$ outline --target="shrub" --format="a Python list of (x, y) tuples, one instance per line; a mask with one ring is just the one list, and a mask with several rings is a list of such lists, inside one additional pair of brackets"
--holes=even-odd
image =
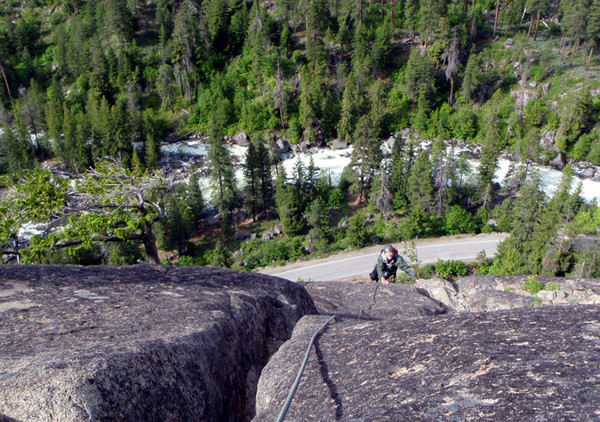
[(361, 213), (359, 213), (350, 218), (348, 228), (346, 234), (346, 240), (349, 246), (360, 248), (365, 246), (368, 244), (370, 237), (367, 227), (364, 221), (364, 215)]
[(450, 117), (450, 128), (453, 136), (459, 139), (466, 140), (473, 139), (477, 133), (477, 117), (471, 109), (466, 107), (462, 107)]
[(336, 188), (331, 191), (331, 192), (329, 196), (328, 206), (331, 208), (341, 208), (346, 205), (347, 201), (341, 188)]
[(523, 290), (530, 292), (531, 294), (535, 294), (542, 290), (543, 290), (544, 286), (543, 285), (537, 278), (537, 276), (532, 276), (527, 278), (527, 279), (523, 284)]
[(466, 209), (459, 205), (454, 205), (448, 209), (444, 217), (444, 228), (447, 233), (453, 235), (463, 233), (474, 233), (476, 229), (475, 223), (473, 223), (471, 214)]
[(432, 278), (435, 272), (435, 265), (433, 264), (428, 264), (418, 269), (418, 274), (417, 274), (419, 278), (427, 279)]
[(435, 265), (435, 270), (438, 274), (440, 278), (447, 279), (451, 276), (462, 276), (467, 274), (467, 267), (465, 263), (461, 261), (457, 261), (453, 260), (445, 261), (439, 260)]
[(197, 266), (206, 265), (206, 263), (204, 257), (194, 257), (185, 255), (180, 257), (179, 258), (177, 262), (176, 265), (181, 267), (186, 266)]
[(552, 281), (547, 283), (544, 286), (544, 290), (549, 291), (559, 291), (560, 289), (559, 283)]

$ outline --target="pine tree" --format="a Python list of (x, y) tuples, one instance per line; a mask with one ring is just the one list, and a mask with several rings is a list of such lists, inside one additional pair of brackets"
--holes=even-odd
[(420, 12), (421, 18), (419, 22), (419, 32), (426, 44), (430, 44), (433, 40), (434, 35), (442, 17), (446, 11), (446, 3), (442, 0), (422, 0), (420, 6)]
[(269, 152), (263, 142), (259, 142), (256, 151), (258, 166), (258, 183), (260, 199), (259, 208), (263, 213), (274, 207), (274, 190), (272, 172), (272, 163)]
[(304, 66), (301, 71), (300, 96), (299, 113), (300, 123), (304, 129), (303, 138), (309, 141), (314, 141), (316, 137), (314, 126), (317, 114), (315, 108), (315, 102), (312, 95), (310, 71), (307, 66)]
[(435, 83), (434, 79), (433, 66), (430, 59), (425, 55), (421, 54), (416, 48), (412, 48), (410, 53), (408, 62), (406, 66), (404, 90), (411, 100), (414, 101), (422, 95), (429, 96), (435, 91)]
[(4, 160), (9, 171), (15, 174), (33, 167), (33, 160), (28, 152), (26, 144), (16, 137), (8, 123), (5, 121), (3, 126), (3, 130), (0, 134), (0, 151), (1, 155), (4, 155)]
[[(246, 2), (245, 0), (233, 0), (230, 5), (231, 18), (228, 27), (228, 39), (230, 54), (233, 56), (238, 55), (242, 48), (248, 30), (249, 20)], [(282, 42), (286, 29), (287, 25), (286, 24), (282, 32)], [(290, 39), (289, 28), (286, 37), (286, 41)]]
[(451, 158), (446, 151), (446, 145), (441, 139), (437, 139), (433, 144), (431, 148), (431, 152), (433, 184), (435, 195), (433, 203), (435, 212), (436, 215), (440, 216), (444, 215), (448, 207), (450, 200), (450, 190), (448, 186), (449, 185), (451, 168)]
[(186, 198), (187, 209), (189, 213), (189, 219), (192, 225), (192, 227), (197, 228), (199, 222), (202, 216), (202, 213), (204, 209), (204, 200), (200, 184), (199, 176), (197, 172), (192, 172), (188, 181), (187, 193)]
[(371, 86), (369, 94), (370, 104), (370, 110), (369, 114), (372, 125), (372, 132), (375, 137), (379, 138), (383, 134), (385, 117), (386, 117), (387, 89), (386, 85), (382, 80), (378, 79)]
[(600, 43), (600, 0), (592, 0), (591, 4), (588, 10), (587, 16), (587, 20), (586, 33), (588, 41), (591, 47), (586, 66), (586, 70), (588, 70), (590, 65), (591, 60), (593, 56), (594, 50)]
[(173, 62), (180, 64), (183, 68), (183, 94), (191, 104), (195, 104), (195, 96), (198, 84), (196, 70), (196, 65), (206, 48), (206, 40), (202, 37), (203, 29), (199, 26), (206, 21), (200, 18), (200, 13), (196, 4), (190, 0), (183, 0), (174, 18), (174, 28), (172, 38)]
[(53, 80), (47, 91), (48, 100), (45, 107), (46, 125), (48, 128), (48, 135), (50, 139), (58, 141), (60, 140), (62, 132), (62, 127), (64, 114), (63, 107), (64, 96), (61, 88), (56, 80)]
[(249, 209), (253, 219), (255, 222), (259, 206), (259, 183), (258, 166), (260, 165), (258, 162), (258, 158), (255, 146), (253, 142), (250, 142), (246, 155), (245, 166), (243, 170), (246, 183), (244, 203)]
[(364, 221), (364, 215), (361, 213), (357, 213), (349, 219), (349, 223), (348, 228), (346, 234), (346, 241), (350, 246), (354, 247), (359, 248), (363, 247), (367, 245), (369, 241), (369, 233), (366, 225)]
[(403, 138), (398, 138), (395, 143), (392, 155), (392, 159), (390, 183), (390, 187), (391, 191), (394, 196), (394, 209), (399, 210), (403, 210), (408, 205), (408, 196), (409, 192), (408, 183), (409, 177), (415, 161), (417, 153), (417, 138), (411, 136), (408, 142), (404, 142)]
[(210, 143), (210, 147), (207, 158), (211, 172), (211, 182), (213, 190), (213, 200), (220, 212), (224, 214), (229, 212), (228, 218), (231, 219), (233, 208), (237, 197), (236, 182), (231, 156), (225, 146), (222, 136), (218, 133), (217, 128), (211, 128)]
[(349, 141), (352, 139), (356, 122), (358, 110), (357, 106), (359, 102), (356, 81), (356, 77), (352, 71), (348, 76), (342, 99), (340, 118), (337, 128), (338, 137), (342, 140)]
[(433, 201), (433, 183), (430, 163), (427, 151), (422, 151), (418, 154), (408, 180), (408, 196), (410, 205), (412, 209), (421, 209), (426, 212), (430, 211)]
[(364, 115), (359, 119), (354, 136), (354, 147), (350, 164), (356, 173), (357, 177), (354, 187), (358, 193), (359, 203), (365, 202), (372, 183), (381, 163), (382, 155), (379, 141), (374, 136), (372, 132), (372, 124), (369, 115)]
[(211, 261), (211, 265), (215, 267), (226, 268), (230, 268), (232, 259), (230, 252), (227, 248), (221, 241), (217, 241), (214, 248)]
[(500, 151), (501, 139), (501, 135), (498, 127), (498, 123), (495, 117), (490, 117), (484, 129), (485, 138), (481, 154), (481, 159), (478, 171), (478, 190), (481, 196), (481, 201), (485, 209), (490, 207), (493, 194), (493, 183), (494, 175), (498, 167), (498, 162)]
[(186, 205), (185, 201), (182, 197), (181, 189), (179, 189), (166, 200), (165, 209), (165, 216), (162, 223), (164, 244), (163, 247), (168, 250), (172, 250), (176, 249), (181, 256), (184, 253), (191, 234), (191, 223), (185, 214), (185, 209)]
[(476, 90), (478, 83), (478, 63), (479, 59), (475, 51), (474, 45), (471, 49), (465, 70), (462, 83), (462, 95), (465, 99), (465, 103), (468, 104), (473, 99), (473, 94)]
[(380, 71), (385, 69), (389, 63), (390, 59), (391, 39), (391, 34), (392, 30), (388, 21), (381, 26), (377, 28), (374, 42), (371, 51), (371, 61), (373, 68), (373, 70)]
[(226, 0), (211, 0), (204, 4), (206, 9), (205, 14), (213, 54), (222, 54), (225, 50), (228, 43), (227, 41), (229, 17), (228, 5)]
[(322, 251), (326, 250), (328, 245), (329, 225), (329, 221), (325, 211), (325, 207), (321, 199), (317, 198), (311, 202), (309, 210), (306, 218), (309, 228), (308, 236), (309, 240), (309, 249), (313, 250)]
[(158, 127), (158, 123), (153, 110), (146, 110), (143, 112), (142, 119), (143, 136), (145, 139), (145, 155), (146, 167), (151, 170), (158, 169), (161, 156), (160, 145), (160, 132)]
[(133, 149), (131, 163), (131, 171), (132, 175), (138, 177), (144, 174), (145, 171), (144, 164), (138, 153), (138, 149), (134, 147)]

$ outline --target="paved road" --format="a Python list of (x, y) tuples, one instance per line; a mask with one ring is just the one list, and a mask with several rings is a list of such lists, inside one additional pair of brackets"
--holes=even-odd
[[(261, 273), (273, 275), (294, 281), (319, 281), (367, 279), (368, 273), (372, 270), (382, 246), (375, 246), (356, 251), (336, 255), (326, 258), (294, 263), (278, 267), (271, 267), (260, 270)], [(428, 239), (415, 242), (416, 246), (418, 259), (422, 264), (435, 263), (438, 259), (445, 260), (457, 260), (472, 261), (480, 251), (485, 250), (487, 257), (494, 257), (498, 243), (505, 238), (505, 234), (494, 233), (474, 236), (454, 237), (435, 239)], [(404, 244), (395, 244), (399, 251), (403, 255)]]

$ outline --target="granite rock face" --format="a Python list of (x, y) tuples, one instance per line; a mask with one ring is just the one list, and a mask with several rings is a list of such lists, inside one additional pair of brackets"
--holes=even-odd
[(297, 320), (306, 314), (316, 312), (312, 299), (302, 287), (284, 280), (255, 274), (201, 267), (171, 268), (141, 265), (130, 267), (17, 266), (0, 266), (0, 420), (23, 421), (238, 421), (249, 420), (254, 414), (254, 395), (259, 374), (268, 357), (289, 337)]
[(528, 307), (536, 304), (549, 305), (600, 304), (600, 281), (590, 279), (579, 279), (564, 277), (536, 277), (535, 279), (545, 289), (533, 294), (529, 291), (524, 290), (523, 286), (531, 278), (528, 276), (467, 276), (453, 283), (442, 279), (431, 279), (422, 281), (416, 284), (417, 291), (445, 305), (449, 310), (478, 312), (483, 311), (492, 311)]
[(335, 315), (348, 318), (369, 319), (408, 318), (419, 316), (434, 316), (446, 313), (446, 307), (420, 293), (414, 285), (398, 284), (383, 285), (379, 283), (359, 284), (331, 281), (333, 282), (318, 282), (298, 283), (304, 286), (313, 299), (319, 313), (325, 315)]
[[(547, 421), (571, 421), (598, 420), (600, 413), (600, 311), (596, 305), (573, 305), (569, 306), (538, 306), (492, 312), (462, 312), (434, 317), (396, 318), (379, 321), (341, 319), (329, 324), (312, 349), (308, 364), (286, 418), (290, 421)], [(328, 316), (304, 316), (297, 325), (292, 338), (281, 347), (264, 369), (258, 385), (256, 422), (275, 420), (292, 384), (312, 335)]]

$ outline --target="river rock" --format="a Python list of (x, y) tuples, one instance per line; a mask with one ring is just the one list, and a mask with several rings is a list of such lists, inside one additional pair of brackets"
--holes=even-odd
[(348, 318), (370, 319), (407, 318), (427, 315), (431, 316), (445, 314), (446, 308), (439, 303), (419, 293), (415, 286), (403, 284), (393, 284), (385, 285), (378, 283), (361, 284), (331, 281), (332, 282), (313, 282), (301, 283), (311, 296), (320, 314), (327, 315), (335, 315)]
[[(306, 368), (285, 420), (295, 421), (450, 421), (597, 420), (600, 405), (600, 313), (596, 305), (529, 307), (504, 311), (480, 313), (456, 313), (440, 317), (394, 318), (381, 321), (335, 320), (328, 325), (312, 347)], [(265, 367), (259, 381), (255, 422), (274, 421), (280, 411), (313, 335), (329, 317), (323, 316), (306, 316), (299, 321), (290, 340), (283, 345)]]
[(145, 265), (125, 267), (33, 266), (5, 266), (0, 267), (0, 419), (23, 421), (233, 421), (248, 420), (253, 416), (255, 389), (258, 376), (269, 355), (290, 336), (294, 325), (302, 315), (316, 311), (312, 300), (303, 288), (285, 280), (261, 275), (204, 267), (187, 267), (175, 268)]
[(250, 139), (246, 132), (247, 131), (240, 131), (233, 136), (233, 139), (234, 143), (240, 146), (245, 147), (249, 145), (250, 141)]
[(281, 138), (277, 138), (274, 143), (274, 150), (279, 159), (283, 160), (294, 157), (294, 153), (290, 144), (287, 139)]
[(331, 143), (331, 149), (336, 150), (346, 149), (348, 146), (348, 142), (342, 140), (335, 138), (337, 139), (333, 139)]

